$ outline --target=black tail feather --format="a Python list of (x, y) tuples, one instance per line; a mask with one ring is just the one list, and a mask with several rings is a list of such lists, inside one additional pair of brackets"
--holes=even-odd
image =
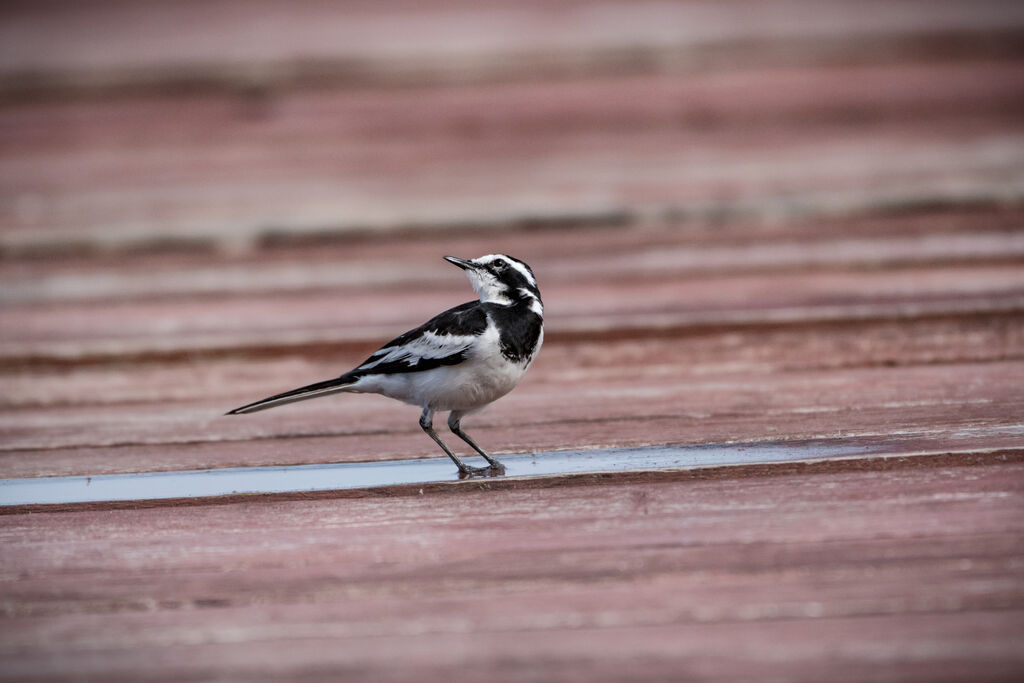
[(337, 378), (315, 383), (262, 399), (230, 411), (226, 415), (244, 414), (263, 410), (294, 402), (301, 401), (322, 396), (345, 391), (354, 384), (356, 380), (347, 374)]

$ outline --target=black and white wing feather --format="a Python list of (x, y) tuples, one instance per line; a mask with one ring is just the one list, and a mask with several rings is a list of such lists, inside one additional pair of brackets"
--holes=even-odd
[(464, 361), (476, 338), (484, 332), (488, 323), (486, 314), (478, 301), (466, 303), (443, 312), (419, 327), (407, 332), (384, 345), (359, 366), (342, 377), (354, 379), (372, 375), (420, 372), (448, 365), (456, 365)]
[(485, 331), (488, 325), (487, 314), (478, 301), (472, 301), (445, 311), (418, 327), (405, 333), (384, 345), (356, 368), (334, 379), (319, 382), (263, 399), (231, 411), (227, 414), (240, 414), (254, 412), (290, 403), (345, 391), (358, 390), (355, 386), (362, 378), (369, 376), (421, 372), (444, 366), (456, 365), (466, 360), (469, 352), (477, 337)]

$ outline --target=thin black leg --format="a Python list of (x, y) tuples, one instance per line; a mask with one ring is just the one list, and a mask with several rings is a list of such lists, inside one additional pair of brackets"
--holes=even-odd
[(475, 443), (472, 438), (461, 429), (461, 422), (462, 414), (456, 411), (452, 411), (449, 415), (448, 424), (450, 430), (469, 445), (490, 464), (491, 470), (503, 473), (506, 469), (498, 460), (494, 458)]
[(433, 411), (426, 407), (422, 413), (419, 421), (419, 425), (442, 449), (452, 460), (459, 469), (460, 474), (466, 475), (482, 473), (487, 471), (486, 469), (470, 467), (460, 460), (440, 438), (432, 427)]

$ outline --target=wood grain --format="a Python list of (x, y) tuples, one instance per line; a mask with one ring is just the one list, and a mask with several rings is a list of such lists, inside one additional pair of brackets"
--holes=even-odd
[(533, 265), (545, 296), (546, 346), (519, 389), (464, 425), (495, 454), (602, 447), (827, 439), (888, 446), (892, 457), (703, 471), (457, 483), (341, 495), (235, 498), (153, 506), (19, 510), (0, 516), (0, 680), (795, 680), (906, 681), (1019, 680), (1024, 670), (1024, 467), (1021, 463), (1024, 396), (1024, 11), (1007, 0), (968, 2), (578, 2), (286, 3), (188, 2), (171, 5), (92, 1), (72, 4), (4, 3), (0, 16), (0, 478), (438, 457), (411, 409), (376, 397), (340, 396), (241, 418), (222, 413), (259, 397), (339, 374), (405, 329), (472, 296), (465, 280), (440, 258), (506, 251)]

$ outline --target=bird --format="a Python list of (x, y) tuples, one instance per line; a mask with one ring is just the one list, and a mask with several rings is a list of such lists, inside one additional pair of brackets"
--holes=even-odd
[[(277, 394), (229, 411), (228, 416), (251, 413), (294, 402), (345, 392), (378, 394), (421, 407), (419, 425), (456, 465), (461, 476), (505, 474), (504, 466), (480, 446), (461, 428), (462, 418), (479, 411), (514, 388), (535, 359), (543, 343), (543, 304), (533, 270), (523, 261), (505, 254), (488, 254), (471, 260), (446, 255), (444, 259), (463, 270), (479, 298), (446, 310), (383, 345), (357, 367), (337, 377)], [(435, 412), (449, 412), (447, 423), (450, 430), (487, 461), (488, 467), (472, 467), (463, 462), (439, 436), (432, 425)]]

